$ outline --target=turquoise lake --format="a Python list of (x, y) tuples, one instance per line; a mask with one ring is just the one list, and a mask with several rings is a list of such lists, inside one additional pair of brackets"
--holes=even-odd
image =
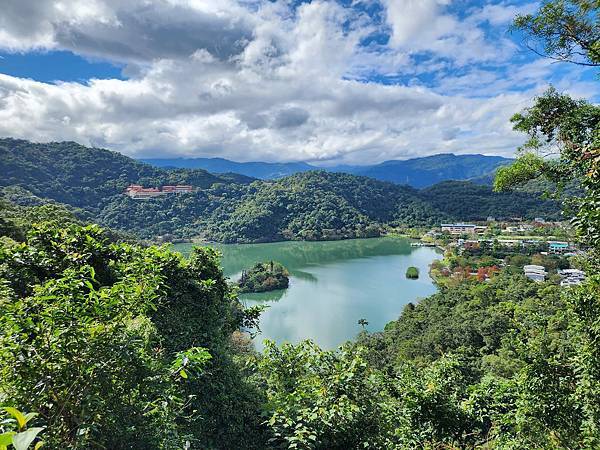
[[(261, 350), (263, 339), (271, 339), (279, 343), (286, 341), (296, 343), (304, 339), (312, 339), (323, 348), (332, 349), (355, 337), (361, 330), (358, 320), (364, 317), (369, 323), (366, 329), (371, 332), (382, 330), (388, 322), (397, 318), (406, 304), (435, 293), (437, 289), (428, 275), (429, 265), (434, 259), (440, 258), (439, 252), (432, 248), (413, 248), (407, 239), (386, 237), (382, 238), (319, 242), (285, 242), (261, 244), (210, 244), (222, 252), (223, 256), (222, 262), (224, 274), (235, 282), (244, 269), (248, 269), (257, 262), (274, 260), (283, 264), (290, 272), (290, 287), (286, 290), (257, 294), (246, 294), (239, 296), (245, 304), (252, 305), (258, 302), (269, 306), (260, 318), (261, 333), (255, 340), (256, 347)], [(405, 271), (410, 266), (418, 267), (421, 276), (416, 280), (405, 279)], [(173, 248), (185, 255), (190, 253), (193, 244), (176, 244)]]

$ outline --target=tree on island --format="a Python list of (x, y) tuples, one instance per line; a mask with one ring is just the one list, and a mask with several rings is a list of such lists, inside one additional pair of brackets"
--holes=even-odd
[(364, 329), (369, 323), (366, 319), (362, 318), (358, 320), (358, 324)]
[(418, 279), (419, 277), (419, 272), (418, 268), (412, 266), (408, 268), (406, 272), (406, 277), (410, 279)]
[(288, 288), (289, 284), (289, 272), (282, 264), (272, 261), (266, 263), (256, 263), (250, 270), (242, 272), (242, 276), (238, 282), (239, 289), (241, 293), (262, 292)]

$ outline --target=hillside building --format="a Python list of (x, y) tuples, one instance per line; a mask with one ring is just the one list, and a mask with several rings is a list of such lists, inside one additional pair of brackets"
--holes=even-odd
[(175, 194), (193, 192), (193, 187), (190, 185), (170, 185), (164, 186), (160, 189), (154, 187), (146, 188), (141, 185), (136, 185), (132, 184), (126, 188), (124, 194), (127, 195), (133, 199), (142, 200), (150, 199), (170, 194)]
[(548, 241), (548, 252), (552, 254), (563, 254), (568, 252), (572, 250), (572, 248), (569, 244), (568, 242), (552, 241)]
[(188, 193), (193, 191), (193, 187), (190, 185), (167, 185), (162, 187), (162, 192), (167, 193)]
[(524, 265), (523, 269), (525, 276), (529, 279), (536, 282), (541, 282), (545, 281), (545, 278), (547, 274), (545, 267), (537, 265)]

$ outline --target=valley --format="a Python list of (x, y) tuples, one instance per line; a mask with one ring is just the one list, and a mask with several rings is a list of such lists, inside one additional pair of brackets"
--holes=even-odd
[(0, 450), (435, 450), (600, 449), (600, 108), (597, 83), (600, 64), (600, 0), (343, 1), (339, 0), (3, 1), (0, 16)]

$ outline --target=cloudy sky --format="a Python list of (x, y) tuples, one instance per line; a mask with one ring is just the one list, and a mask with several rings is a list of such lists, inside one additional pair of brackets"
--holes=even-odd
[(69, 140), (120, 151), (133, 157), (219, 156), (241, 161), (251, 160), (368, 163), (440, 153), (479, 153), (511, 156), (524, 138), (512, 131), (508, 119), (551, 83), (560, 90), (597, 102), (600, 94), (594, 72), (535, 57), (521, 45), (519, 37), (506, 31), (515, 14), (535, 11), (537, 2), (518, 1), (418, 0), (313, 1), (209, 0), (3, 0), (0, 15), (0, 135), (40, 141)]

